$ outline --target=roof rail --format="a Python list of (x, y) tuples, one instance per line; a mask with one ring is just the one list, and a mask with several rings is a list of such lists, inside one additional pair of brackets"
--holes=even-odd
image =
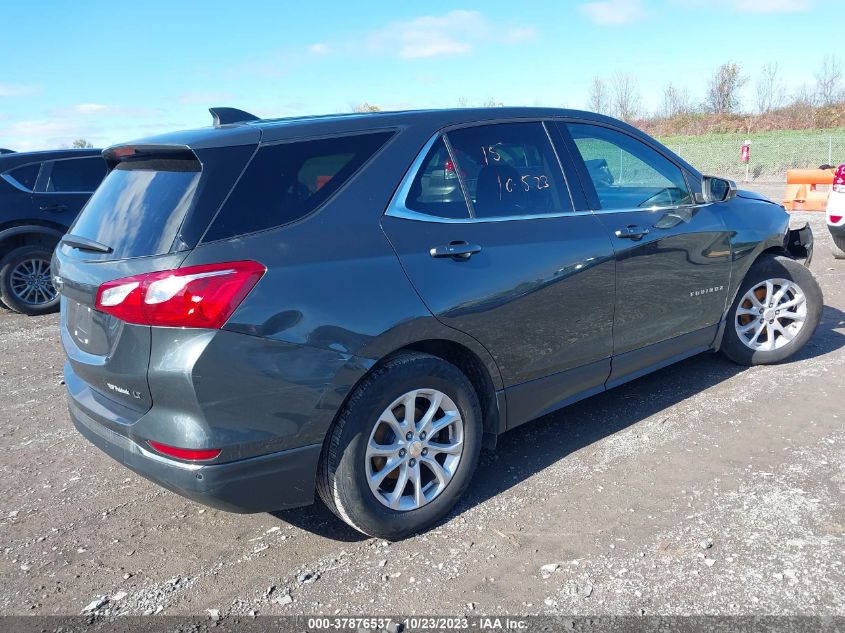
[(214, 127), (219, 127), (223, 125), (235, 123), (259, 120), (259, 117), (239, 109), (227, 107), (213, 107), (208, 110), (212, 114)]

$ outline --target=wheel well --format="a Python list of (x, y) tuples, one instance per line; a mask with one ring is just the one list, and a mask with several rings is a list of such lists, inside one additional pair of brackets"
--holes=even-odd
[(780, 255), (789, 256), (786, 250), (781, 246), (772, 246), (760, 252), (755, 261), (759, 260), (762, 256), (769, 255)]
[(500, 418), (495, 387), (488, 371), (481, 359), (470, 349), (458, 343), (447, 340), (427, 340), (414, 343), (394, 352), (395, 353), (408, 350), (421, 352), (436, 356), (454, 365), (464, 373), (473, 385), (482, 410), (484, 434), (484, 448), (494, 449), (499, 432)]
[(54, 236), (46, 233), (34, 232), (27, 232), (10, 236), (0, 242), (0, 257), (4, 256), (11, 251), (22, 246), (27, 246), (32, 245), (41, 246), (51, 250), (57, 245), (58, 239)]

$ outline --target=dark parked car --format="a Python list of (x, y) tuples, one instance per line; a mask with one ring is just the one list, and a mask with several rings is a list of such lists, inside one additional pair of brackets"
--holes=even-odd
[(603, 116), (556, 109), (498, 108), (325, 116), (261, 121), (237, 111), (220, 111), (216, 128), (170, 134), (112, 147), (103, 153), (113, 168), (56, 251), (54, 262), (62, 297), (61, 335), (68, 359), (65, 370), (71, 416), (79, 431), (112, 457), (173, 491), (213, 506), (237, 512), (267, 511), (310, 504), (316, 491), (337, 515), (362, 532), (394, 540), (425, 528), (445, 515), (469, 485), (482, 445), (494, 447), (498, 435), (523, 423), (692, 355), (717, 349), (739, 364), (777, 363), (799, 350), (814, 332), (823, 306), (820, 288), (804, 264), (812, 252), (810, 228), (790, 231), (783, 207), (717, 178), (707, 178), (670, 151), (631, 126)]
[(6, 306), (16, 311), (32, 315), (55, 311), (59, 304), (58, 294), (51, 281), (50, 262), (53, 249), (106, 174), (106, 165), (98, 149), (69, 149), (53, 151), (20, 153), (11, 152), (0, 155), (0, 298)]

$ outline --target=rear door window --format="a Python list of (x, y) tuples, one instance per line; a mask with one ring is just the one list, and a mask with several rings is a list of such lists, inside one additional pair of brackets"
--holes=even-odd
[(455, 166), (450, 156), (443, 139), (439, 138), (427, 154), (419, 171), (413, 181), (405, 203), (407, 209), (438, 217), (457, 219), (469, 217), (468, 209)]
[(260, 148), (212, 223), (202, 241), (208, 242), (276, 227), (295, 221), (314, 211), (345, 184), (392, 136), (393, 132), (379, 132), (268, 145)]
[(15, 168), (9, 171), (5, 174), (6, 178), (13, 181), (13, 183), (22, 188), (30, 191), (34, 190), (41, 166), (41, 163), (33, 163)]
[(485, 125), (459, 129), (448, 133), (456, 163), (472, 203), (475, 216), (479, 218), (511, 216), (544, 215), (573, 211), (571, 199), (556, 155), (542, 123), (537, 122)]
[(107, 167), (105, 161), (100, 157), (66, 159), (52, 161), (50, 174), (46, 186), (46, 192), (76, 192), (80, 193), (93, 192), (99, 185), (106, 174)]

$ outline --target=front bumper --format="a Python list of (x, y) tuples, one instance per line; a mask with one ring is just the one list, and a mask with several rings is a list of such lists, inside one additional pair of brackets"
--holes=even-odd
[(111, 457), (140, 475), (176, 493), (205, 505), (231, 512), (246, 513), (280, 510), (312, 504), (314, 499), (316, 472), (322, 445), (317, 444), (219, 464), (204, 464), (181, 462), (163, 457), (146, 449), (139, 444), (99, 423), (88, 415), (70, 397), (69, 408), (72, 421), (81, 434)]
[(784, 246), (788, 253), (797, 259), (804, 259), (804, 266), (809, 266), (812, 260), (814, 240), (812, 230), (809, 223), (805, 223), (802, 227), (788, 230)]

